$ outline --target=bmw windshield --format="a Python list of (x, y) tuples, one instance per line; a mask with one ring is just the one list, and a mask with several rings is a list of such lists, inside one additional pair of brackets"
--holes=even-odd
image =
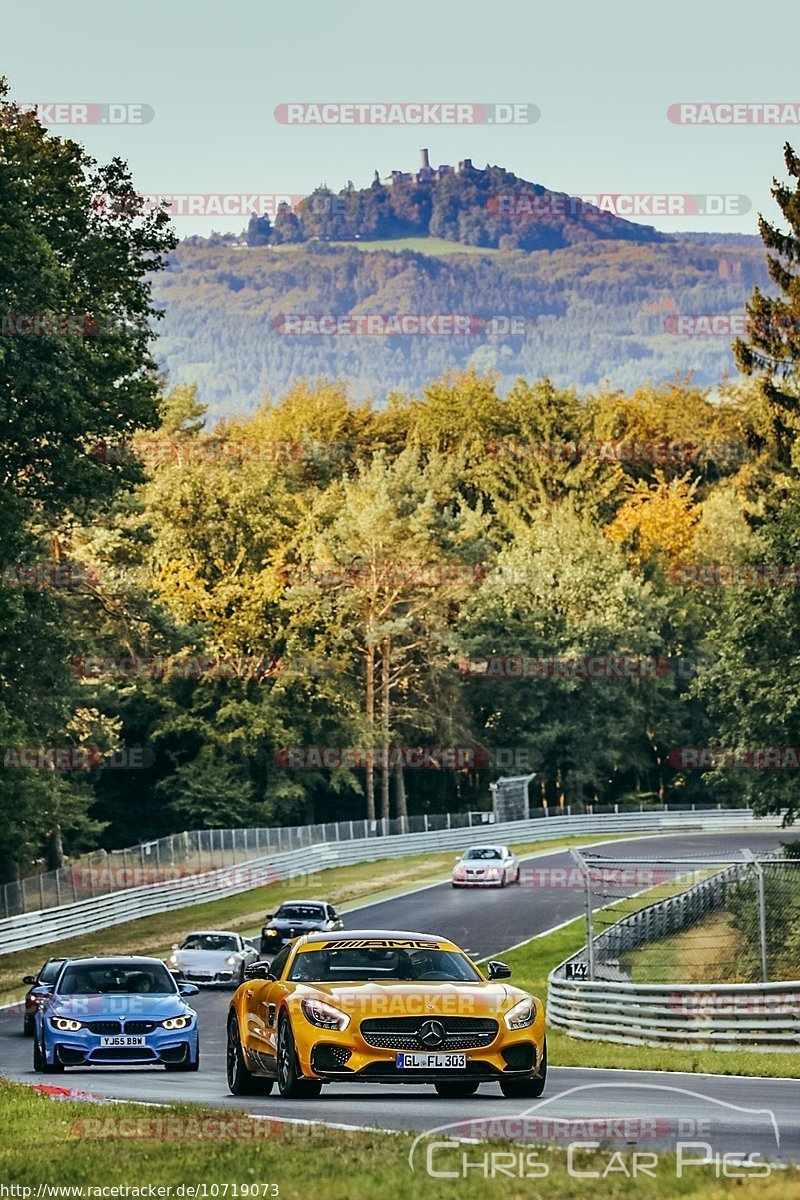
[(147, 994), (174, 995), (178, 989), (166, 967), (150, 963), (139, 965), (124, 963), (99, 962), (95, 964), (70, 965), (65, 968), (58, 986), (58, 992), (62, 995)]

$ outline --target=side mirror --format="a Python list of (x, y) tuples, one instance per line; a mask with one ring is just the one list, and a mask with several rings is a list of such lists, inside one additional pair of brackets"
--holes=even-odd
[(504, 963), (498, 960), (492, 960), (487, 965), (487, 978), (490, 980), (502, 979), (511, 977), (511, 969)]
[(171, 947), (173, 950), (177, 950), (180, 948), (179, 944), (175, 943), (173, 943)]
[(266, 913), (264, 920), (266, 924), (268, 922), (274, 919), (274, 913)]
[(244, 976), (246, 980), (258, 979), (267, 980), (269, 979), (274, 980), (275, 976), (270, 973), (270, 964), (262, 960), (258, 960), (249, 964), (245, 967)]
[(199, 989), (196, 985), (189, 983), (179, 983), (178, 986), (179, 993), (183, 996), (191, 996), (199, 994)]
[(28, 985), (36, 985), (36, 977), (32, 975), (27, 975), (22, 978), (22, 983)]

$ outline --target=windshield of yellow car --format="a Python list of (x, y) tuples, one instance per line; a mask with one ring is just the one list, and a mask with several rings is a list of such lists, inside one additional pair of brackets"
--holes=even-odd
[(475, 983), (484, 982), (479, 973), (463, 955), (455, 950), (388, 948), (331, 948), (324, 944), (321, 948), (305, 948), (296, 954), (288, 976), (290, 981), (323, 983), (350, 982), (426, 982)]

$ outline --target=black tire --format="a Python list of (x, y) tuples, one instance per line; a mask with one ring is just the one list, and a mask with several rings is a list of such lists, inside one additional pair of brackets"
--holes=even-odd
[(163, 1064), (166, 1071), (181, 1072), (199, 1072), (200, 1060), (199, 1046), (196, 1057), (194, 1061), (189, 1057), (180, 1062), (174, 1063), (168, 1062)]
[(37, 1039), (34, 1044), (34, 1060), (33, 1067), (35, 1071), (46, 1074), (58, 1074), (63, 1073), (65, 1069), (63, 1064), (56, 1060), (51, 1064), (47, 1062), (46, 1057)]
[(542, 1095), (545, 1088), (547, 1072), (547, 1045), (545, 1040), (543, 1048), (542, 1060), (537, 1074), (527, 1079), (501, 1081), (501, 1090), (504, 1096), (511, 1098), (535, 1098)]
[(23, 1036), (30, 1037), (35, 1034), (35, 1017), (26, 1015), (23, 1020)]
[(322, 1085), (321, 1081), (300, 1079), (298, 1070), (295, 1042), (289, 1019), (284, 1015), (280, 1021), (278, 1035), (278, 1088), (282, 1097), (288, 1099), (312, 1099), (319, 1096)]
[(479, 1081), (462, 1080), (460, 1081), (448, 1081), (435, 1083), (435, 1088), (438, 1095), (444, 1098), (458, 1098), (472, 1095), (477, 1092), (479, 1085)]
[(229, 1091), (234, 1095), (267, 1095), (273, 1090), (273, 1080), (263, 1077), (254, 1076), (248, 1069), (244, 1060), (236, 1016), (231, 1014), (228, 1023), (226, 1058), (226, 1072)]
[(503, 870), (500, 885), (501, 888), (506, 888), (508, 880), (507, 879), (507, 874), (505, 870)]

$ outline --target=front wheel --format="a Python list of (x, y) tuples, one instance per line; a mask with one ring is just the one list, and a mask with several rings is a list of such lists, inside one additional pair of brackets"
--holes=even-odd
[(445, 1082), (436, 1082), (435, 1088), (438, 1095), (444, 1098), (457, 1098), (464, 1097), (475, 1094), (479, 1086), (479, 1081), (447, 1081)]
[(529, 1079), (500, 1081), (501, 1090), (504, 1096), (511, 1098), (535, 1098), (542, 1095), (545, 1088), (547, 1072), (547, 1046), (545, 1040), (539, 1072)]
[(278, 1041), (278, 1086), (281, 1096), (288, 1099), (313, 1098), (319, 1096), (322, 1086), (321, 1081), (301, 1079), (298, 1072), (295, 1042), (288, 1017), (283, 1017), (279, 1026)]
[(228, 1025), (226, 1056), (226, 1073), (229, 1090), (234, 1096), (260, 1094), (267, 1095), (273, 1090), (273, 1080), (255, 1076), (250, 1072), (245, 1064), (236, 1016), (231, 1014)]
[(33, 1067), (35, 1071), (47, 1074), (55, 1074), (64, 1072), (64, 1065), (55, 1058), (52, 1064), (48, 1063), (46, 1057), (42, 1048), (37, 1040), (34, 1045), (34, 1058)]

